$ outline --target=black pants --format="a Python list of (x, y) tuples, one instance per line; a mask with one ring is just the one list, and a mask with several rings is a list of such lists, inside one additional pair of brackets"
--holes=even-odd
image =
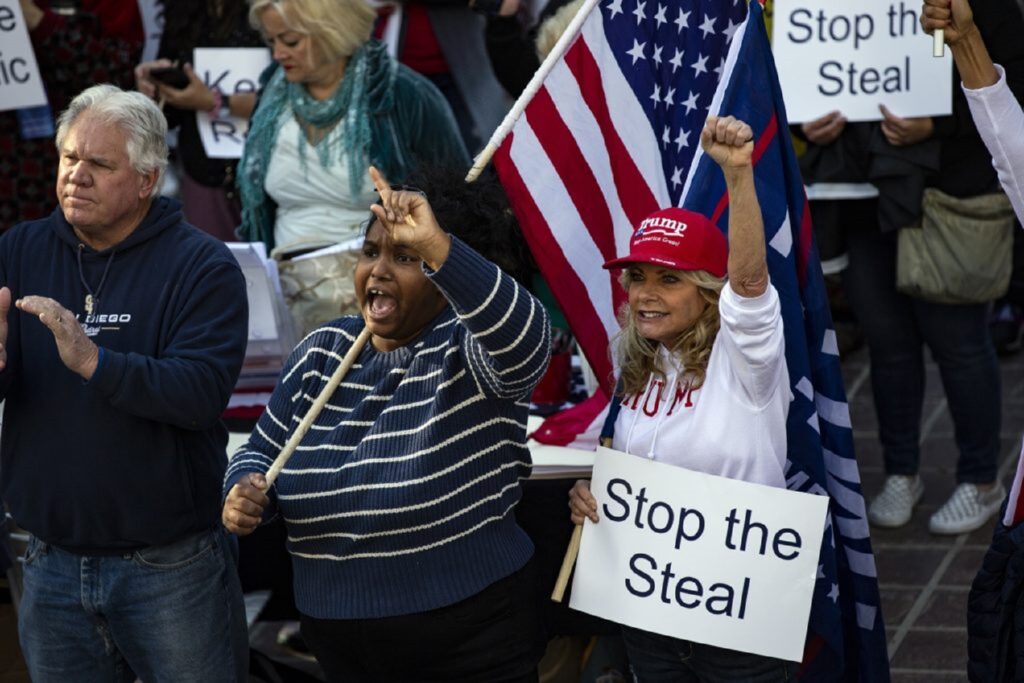
[(842, 280), (849, 300), (865, 334), (870, 353), (872, 387), (886, 472), (891, 475), (917, 475), (921, 456), (920, 432), (926, 380), (924, 346), (928, 347), (937, 364), (953, 423), (955, 440), (960, 455), (956, 469), (956, 483), (988, 484), (996, 480), (1000, 445), (1001, 407), (1000, 370), (988, 327), (987, 304), (954, 305), (928, 302), (896, 291), (897, 234), (867, 230), (846, 232), (850, 261)]
[(490, 683), (532, 683), (538, 680), (536, 668), (545, 644), (535, 597), (533, 561), (522, 569), (488, 587), (479, 593), (455, 604), (427, 612), (375, 619), (325, 620), (301, 615), (302, 635), (332, 683), (411, 683), (448, 681)]

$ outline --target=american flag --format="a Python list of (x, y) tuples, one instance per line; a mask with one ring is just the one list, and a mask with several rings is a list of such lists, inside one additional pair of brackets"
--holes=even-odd
[[(612, 378), (606, 343), (618, 328), (614, 315), (625, 295), (601, 263), (627, 251), (629, 235), (642, 218), (658, 208), (677, 204), (710, 215), (724, 232), (727, 228), (728, 202), (722, 173), (699, 149), (699, 133), (708, 114), (738, 116), (755, 130), (755, 179), (764, 216), (771, 279), (782, 299), (787, 361), (794, 397), (788, 417), (787, 485), (790, 489), (831, 496), (831, 504), (820, 560), (801, 678), (816, 681), (889, 681), (889, 672), (876, 576), (837, 349), (803, 187), (790, 141), (781, 95), (760, 5), (739, 0), (601, 0), (495, 155), (495, 164), (535, 257), (599, 379)], [(554, 443), (581, 443), (578, 433), (600, 422), (607, 392), (556, 419), (549, 419), (535, 437)]]

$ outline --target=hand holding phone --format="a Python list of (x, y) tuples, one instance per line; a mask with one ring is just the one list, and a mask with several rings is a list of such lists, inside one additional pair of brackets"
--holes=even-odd
[(139, 90), (148, 94), (147, 90), (152, 90), (151, 96), (158, 98), (161, 108), (165, 105), (184, 110), (211, 111), (220, 105), (220, 99), (194, 72), (190, 64), (186, 63), (181, 66), (165, 61), (146, 63), (137, 67), (136, 74)]
[(190, 81), (189, 77), (181, 67), (174, 66), (168, 67), (158, 67), (149, 70), (148, 75), (149, 78), (162, 84), (179, 89), (183, 89), (189, 85)]

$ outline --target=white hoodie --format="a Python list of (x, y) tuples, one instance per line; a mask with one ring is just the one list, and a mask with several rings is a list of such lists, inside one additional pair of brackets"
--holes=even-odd
[(615, 424), (613, 449), (706, 473), (777, 487), (785, 488), (786, 420), (792, 395), (789, 384), (780, 304), (776, 290), (771, 285), (761, 297), (741, 298), (727, 283), (722, 290), (719, 306), (721, 326), (710, 355), (705, 381), (701, 389), (692, 389), (679, 359), (660, 347), (659, 363), (665, 371), (666, 381), (651, 376), (643, 394), (626, 396)]

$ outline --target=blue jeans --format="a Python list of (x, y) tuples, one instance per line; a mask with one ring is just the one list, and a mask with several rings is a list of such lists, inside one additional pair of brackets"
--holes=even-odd
[(88, 556), (71, 553), (31, 538), (26, 554), (23, 596), (18, 615), (20, 642), (30, 675), (34, 683), (86, 683), (131, 682), (137, 676), (147, 683), (195, 683), (243, 681), (248, 680), (248, 650), (246, 622), (240, 584), (223, 529), (186, 537), (169, 544), (115, 556)]
[(952, 305), (927, 302), (901, 294), (895, 289), (896, 234), (867, 229), (847, 231), (847, 243), (850, 261), (842, 280), (849, 300), (865, 334), (870, 351), (872, 387), (887, 474), (913, 475), (918, 472), (920, 456), (920, 429), (925, 383), (923, 346), (928, 345), (939, 369), (954, 427), (955, 440), (960, 454), (957, 466), (957, 481), (983, 484), (995, 481), (998, 463), (1001, 410), (1000, 377), (998, 362), (988, 329), (988, 304)]
[(639, 683), (772, 683), (795, 680), (796, 664), (760, 655), (741, 652), (652, 633), (623, 625), (622, 633), (634, 678)]

